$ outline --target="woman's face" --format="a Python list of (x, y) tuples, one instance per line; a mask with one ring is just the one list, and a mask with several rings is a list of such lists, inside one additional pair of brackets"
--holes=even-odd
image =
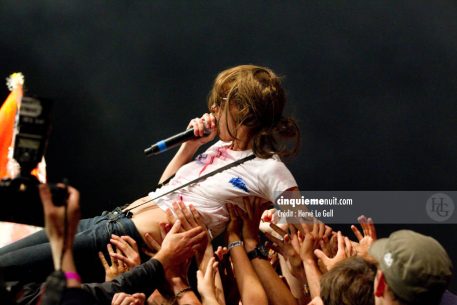
[(217, 121), (218, 134), (221, 141), (228, 142), (236, 140), (231, 135), (238, 137), (237, 141), (244, 142), (247, 134), (242, 126), (238, 126), (234, 118), (237, 116), (238, 108), (234, 105), (229, 105), (230, 108), (227, 114), (220, 106), (213, 106), (212, 111), (215, 116)]
[(233, 139), (230, 135), (228, 128), (229, 128), (232, 134), (235, 134), (235, 123), (232, 116), (230, 112), (226, 114), (220, 106), (216, 106), (214, 105), (211, 110), (216, 118), (217, 121), (218, 135), (221, 140), (225, 142), (229, 142), (233, 140)]

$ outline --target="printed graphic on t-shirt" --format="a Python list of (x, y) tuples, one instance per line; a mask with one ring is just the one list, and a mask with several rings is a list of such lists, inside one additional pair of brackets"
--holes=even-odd
[(240, 177), (235, 177), (231, 179), (229, 181), (233, 186), (237, 188), (245, 191), (245, 192), (249, 193), (249, 191), (244, 180)]
[(216, 150), (211, 153), (211, 154), (207, 153), (203, 153), (198, 155), (195, 160), (197, 163), (203, 165), (202, 169), (200, 170), (199, 175), (200, 175), (205, 171), (208, 166), (214, 162), (216, 158), (222, 159), (223, 160), (228, 156), (227, 153), (228, 146), (220, 146), (222, 147), (217, 147)]

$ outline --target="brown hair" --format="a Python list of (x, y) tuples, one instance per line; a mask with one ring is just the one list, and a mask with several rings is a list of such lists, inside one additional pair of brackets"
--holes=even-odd
[[(286, 156), (295, 153), (298, 149), (300, 137), (299, 128), (294, 120), (283, 116), (286, 99), (285, 92), (281, 85), (280, 78), (271, 70), (265, 67), (250, 65), (241, 65), (222, 71), (216, 78), (208, 99), (208, 106), (211, 112), (214, 107), (219, 107), (225, 117), (231, 116), (237, 127), (243, 125), (249, 128), (253, 151), (256, 156), (262, 158), (268, 158), (275, 154)], [(237, 139), (237, 128), (230, 130), (226, 119), (228, 132), (232, 138)], [(293, 143), (292, 147), (287, 146), (284, 139), (291, 139)], [(230, 111), (235, 107), (236, 111)]]
[(321, 299), (325, 305), (374, 305), (374, 297), (373, 292), (374, 280), (376, 272), (376, 267), (374, 263), (365, 260), (359, 257), (352, 257), (343, 261), (338, 264), (328, 272), (322, 276), (320, 283), (321, 283)]

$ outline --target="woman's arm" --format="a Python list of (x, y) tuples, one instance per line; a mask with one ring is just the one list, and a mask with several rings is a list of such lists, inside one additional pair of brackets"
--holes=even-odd
[(178, 151), (170, 162), (167, 166), (160, 179), (159, 184), (164, 182), (176, 173), (179, 168), (190, 161), (198, 149), (200, 145), (196, 145), (193, 143), (186, 142), (180, 146)]
[[(197, 151), (200, 146), (209, 142), (213, 140), (217, 133), (216, 120), (213, 114), (206, 113), (200, 118), (196, 118), (190, 121), (187, 129), (192, 128), (194, 129), (194, 133), (197, 138), (193, 140), (188, 141), (182, 144), (176, 154), (170, 162), (163, 173), (160, 179), (159, 184), (164, 182), (177, 172), (180, 167), (189, 162)], [(210, 130), (211, 132), (209, 135), (205, 136), (204, 135), (205, 130)]]

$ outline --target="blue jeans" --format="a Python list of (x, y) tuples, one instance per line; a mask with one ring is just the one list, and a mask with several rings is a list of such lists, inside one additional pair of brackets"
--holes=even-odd
[[(135, 226), (131, 220), (122, 212), (120, 208), (117, 208), (111, 212), (105, 212), (100, 216), (87, 219), (82, 219), (79, 224), (73, 247), (75, 263), (79, 274), (84, 282), (103, 282), (105, 276), (103, 267), (100, 262), (98, 256), (99, 251), (106, 253), (106, 245), (110, 242), (111, 234), (122, 235), (128, 235), (135, 239), (140, 250), (144, 247), (144, 243)], [(4, 281), (19, 281), (24, 283), (31, 282), (43, 282), (46, 278), (54, 269), (51, 248), (44, 230), (42, 230), (25, 238), (4, 247), (0, 249), (0, 274), (3, 273)], [(147, 260), (146, 256), (142, 254), (142, 260)]]

